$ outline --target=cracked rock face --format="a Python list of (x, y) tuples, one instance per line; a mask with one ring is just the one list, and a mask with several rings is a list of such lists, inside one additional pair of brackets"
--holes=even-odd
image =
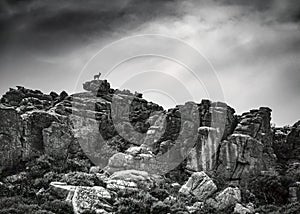
[(262, 108), (245, 113), (239, 118), (239, 122), (231, 135), (228, 136), (227, 139), (222, 141), (219, 148), (217, 170), (218, 174), (219, 173), (229, 180), (239, 182), (246, 183), (249, 175), (257, 174), (263, 171), (269, 170), (273, 171), (275, 166), (276, 156), (274, 153), (272, 145), (273, 143), (273, 136), (270, 124), (271, 117), (270, 116), (271, 110), (268, 108)]
[[(270, 124), (271, 119), (270, 114), (271, 110), (268, 108), (262, 108), (245, 113), (238, 118), (238, 124), (233, 124), (237, 121), (228, 118), (232, 118), (231, 114), (225, 114), (224, 107), (222, 111), (217, 107), (218, 112), (222, 112), (226, 116), (227, 120), (224, 131), (222, 136), (222, 129), (211, 127), (200, 127), (198, 130), (198, 138), (196, 146), (191, 151), (189, 155), (186, 168), (193, 171), (207, 171), (205, 172), (215, 171), (224, 178), (232, 181), (243, 182), (247, 182), (249, 175), (259, 173), (266, 170), (272, 170), (275, 164), (276, 156), (272, 148), (273, 136)], [(226, 132), (226, 127), (234, 127), (228, 130)], [(228, 124), (227, 126), (228, 121), (232, 121)]]
[(217, 130), (215, 128), (207, 127), (200, 127), (198, 130), (198, 138), (197, 142), (195, 146), (190, 152), (189, 157), (188, 155), (187, 169), (189, 169), (193, 171), (211, 171), (215, 169), (217, 161), (217, 153), (221, 139), (219, 135)]
[(231, 180), (235, 180), (246, 179), (250, 173), (259, 173), (263, 169), (261, 164), (263, 160), (263, 144), (255, 139), (248, 135), (240, 134), (232, 134), (227, 141), (223, 141), (220, 148), (219, 158), (220, 164), (217, 169), (218, 173), (222, 174)]
[(181, 193), (185, 195), (190, 195), (194, 196), (200, 201), (204, 201), (214, 193), (217, 191), (217, 187), (214, 183), (212, 179), (206, 174), (202, 171), (203, 172), (197, 172), (193, 173), (191, 177), (189, 179), (186, 184), (183, 185), (179, 191)]
[(245, 134), (250, 136), (259, 141), (263, 144), (263, 155), (264, 157), (262, 163), (261, 163), (265, 169), (272, 168), (274, 165), (276, 160), (276, 156), (274, 153), (272, 145), (273, 143), (273, 136), (270, 123), (271, 119), (271, 109), (265, 107), (261, 107), (261, 108), (249, 111), (243, 114), (242, 115), (239, 123), (234, 131), (234, 134)]
[(23, 135), (25, 142), (25, 146), (24, 157), (29, 158), (41, 155), (44, 151), (43, 135), (42, 134), (44, 128), (49, 128), (53, 121), (58, 121), (58, 119), (56, 115), (48, 113), (48, 112), (37, 110), (33, 110), (35, 111), (28, 112), (22, 115), (23, 123), (24, 124), (23, 129)]
[(69, 148), (74, 140), (73, 134), (70, 129), (66, 124), (60, 124), (56, 122), (53, 122), (50, 127), (46, 128), (43, 129), (43, 138), (45, 154), (47, 154), (55, 158), (60, 159), (64, 159), (66, 158), (69, 151)]

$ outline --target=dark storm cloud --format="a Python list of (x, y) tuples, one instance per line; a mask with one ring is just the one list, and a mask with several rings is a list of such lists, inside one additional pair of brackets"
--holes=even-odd
[[(194, 2), (194, 4), (200, 5), (210, 1), (203, 1), (153, 0), (115, 0), (111, 1), (101, 0), (88, 0), (90, 1), (70, 0), (63, 1), (55, 0), (46, 0), (42, 1), (38, 0), (23, 1), (17, 0), (7, 0), (0, 3), (0, 24), (1, 34), (0, 41), (2, 48), (11, 44), (18, 44), (19, 48), (38, 49), (36, 50), (46, 49), (54, 47), (66, 48), (74, 44), (83, 43), (88, 43), (95, 38), (107, 37), (111, 34), (120, 34), (131, 31), (143, 24), (155, 21), (164, 17), (182, 17), (181, 9), (178, 5), (182, 2)], [(259, 11), (265, 11), (265, 15), (271, 19), (271, 21), (294, 22), (299, 21), (300, 15), (300, 5), (297, 0), (289, 0), (285, 1), (275, 0), (267, 0), (263, 1), (257, 0), (252, 1), (234, 0), (216, 0), (218, 3), (231, 6), (236, 5)]]
[(145, 22), (150, 21), (168, 15), (172, 15), (174, 9), (169, 3), (173, 1), (153, 0), (140, 1), (138, 0), (113, 0), (113, 1), (99, 0), (81, 1), (77, 0), (71, 1), (45, 0), (43, 1), (35, 0), (29, 1), (3, 1), (0, 6), (1, 10), (0, 23), (2, 33), (1, 40), (1, 44), (14, 43), (18, 43), (22, 46), (33, 48), (33, 47), (42, 48), (56, 44), (56, 48), (62, 45), (66, 47), (72, 44), (83, 40), (84, 41), (92, 39), (94, 36), (101, 37), (107, 36), (107, 33), (127, 31), (136, 27)]
[[(239, 113), (263, 105), (270, 106), (273, 110), (273, 117), (276, 123), (283, 124), (290, 123), (300, 116), (298, 108), (300, 104), (299, 85), (300, 30), (299, 25), (300, 4), (298, 0), (164, 0), (91, 0), (87, 1), (79, 0), (32, 0), (28, 1), (2, 0), (0, 4), (0, 76), (0, 92), (4, 92), (9, 87), (22, 84), (29, 87), (34, 87), (44, 90), (73, 90), (73, 83), (81, 69), (88, 60), (103, 47), (116, 40), (132, 35), (152, 33), (165, 35), (181, 39), (202, 52), (211, 61), (219, 75), (227, 100)], [(184, 83), (192, 85), (192, 79)], [(126, 79), (126, 74), (118, 79)], [(171, 74), (173, 68), (167, 67)]]
[(240, 0), (215, 0), (224, 4), (231, 5), (238, 5), (244, 7), (248, 7), (251, 9), (256, 10), (262, 12), (266, 12), (265, 16), (266, 15), (274, 21), (285, 22), (299, 22), (300, 20), (300, 4), (298, 0), (254, 0), (250, 1)]
[(262, 11), (260, 10), (265, 10), (270, 8), (273, 1), (274, 0), (253, 0), (249, 1), (241, 0), (215, 0), (225, 4), (232, 5), (236, 5), (252, 7), (256, 9)]

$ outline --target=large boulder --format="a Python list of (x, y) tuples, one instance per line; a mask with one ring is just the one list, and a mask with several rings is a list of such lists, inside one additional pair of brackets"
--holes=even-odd
[(148, 172), (135, 170), (125, 170), (123, 171), (119, 171), (112, 174), (109, 179), (109, 183), (114, 183), (113, 181), (119, 180), (128, 182), (132, 182), (136, 184), (136, 186), (143, 188), (150, 189), (154, 186), (155, 182), (153, 178)]
[(110, 84), (106, 81), (108, 80), (94, 80), (86, 82), (83, 85), (83, 89), (87, 91), (88, 91), (101, 94), (104, 93), (102, 94), (108, 93), (110, 89)]
[(243, 206), (242, 204), (238, 203), (235, 206), (234, 210), (234, 214), (250, 214), (255, 212), (255, 211), (252, 205)]
[(206, 174), (202, 171), (203, 172), (197, 172), (193, 173), (191, 177), (189, 179), (186, 184), (183, 185), (179, 191), (182, 194), (186, 195), (190, 195), (194, 196), (200, 201), (204, 201), (214, 193), (217, 191), (217, 187), (214, 183), (212, 179)]
[(230, 187), (228, 187), (218, 194), (215, 198), (211, 198), (207, 200), (207, 204), (218, 210), (225, 210), (231, 207), (234, 207), (236, 204), (237, 203), (241, 201), (241, 193), (239, 189), (240, 188), (234, 187), (236, 188)]

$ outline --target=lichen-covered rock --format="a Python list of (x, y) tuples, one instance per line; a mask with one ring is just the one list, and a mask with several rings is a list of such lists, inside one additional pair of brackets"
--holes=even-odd
[(207, 200), (207, 204), (218, 210), (224, 210), (231, 207), (235, 206), (235, 204), (241, 201), (241, 193), (239, 189), (239, 188), (228, 187), (218, 194), (215, 198), (211, 198)]
[(112, 210), (112, 206), (107, 202), (110, 201), (112, 197), (110, 193), (104, 188), (99, 186), (95, 186), (93, 187), (77, 187), (72, 198), (72, 202), (74, 213), (77, 214), (83, 213), (87, 211), (94, 211), (97, 213), (98, 208), (99, 209), (103, 209), (107, 211), (111, 211)]
[(203, 201), (204, 201), (214, 193), (217, 191), (217, 186), (216, 186), (211, 178), (203, 172), (196, 172), (192, 174), (192, 175), (189, 179), (186, 184), (183, 185), (179, 191), (181, 193), (185, 195), (190, 195), (195, 196), (198, 200)]

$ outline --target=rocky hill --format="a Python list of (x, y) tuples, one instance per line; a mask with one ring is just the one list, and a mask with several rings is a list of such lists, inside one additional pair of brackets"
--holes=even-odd
[(45, 94), (38, 90), (27, 89), (19, 86), (15, 89), (11, 89), (1, 98), (0, 113), (0, 213), (223, 213), (252, 213), (256, 212), (267, 213), (272, 210), (284, 213), (291, 209), (298, 210), (300, 171), (300, 121), (291, 127), (271, 127), (271, 109), (264, 106), (236, 116), (234, 109), (224, 103), (203, 100), (199, 103), (190, 102), (165, 110), (157, 104), (145, 100), (140, 93), (132, 93), (127, 90), (112, 89), (106, 80), (93, 80), (82, 84), (85, 92), (69, 95), (65, 92)]

